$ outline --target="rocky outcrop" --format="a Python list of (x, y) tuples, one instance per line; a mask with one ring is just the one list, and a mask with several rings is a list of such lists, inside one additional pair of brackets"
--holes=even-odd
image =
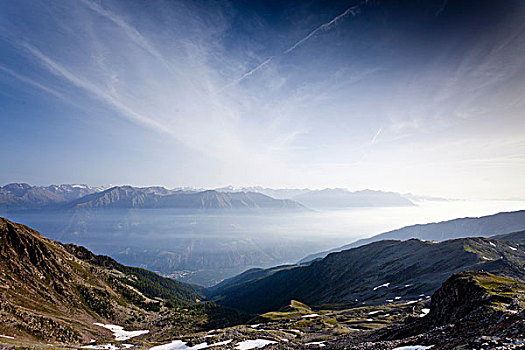
[(501, 294), (491, 293), (491, 290), (483, 286), (481, 281), (487, 281), (491, 286), (501, 281), (512, 283), (510, 279), (504, 279), (486, 272), (477, 271), (479, 272), (467, 272), (455, 274), (444, 283), (432, 296), (431, 303), (430, 312), (428, 316), (428, 321), (434, 326), (439, 326), (460, 321), (464, 318), (475, 313), (492, 304), (497, 303), (510, 303), (512, 298), (504, 293), (513, 291), (511, 287), (502, 285)]
[(377, 339), (384, 341), (403, 340), (407, 343), (422, 343), (434, 345), (433, 349), (498, 349), (512, 349), (519, 348), (525, 333), (525, 284), (519, 281), (481, 271), (457, 273), (448, 279), (432, 296), (430, 307), (430, 312), (425, 318), (408, 318), (403, 325), (397, 325), (378, 332)]

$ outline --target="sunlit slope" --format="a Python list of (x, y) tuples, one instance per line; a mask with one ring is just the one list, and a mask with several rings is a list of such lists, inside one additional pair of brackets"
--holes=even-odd
[(82, 247), (61, 244), (44, 237), (39, 233), (23, 225), (13, 223), (6, 219), (0, 217), (0, 291), (2, 295), (0, 302), (0, 334), (13, 334), (20, 338), (25, 338), (72, 343), (89, 340), (106, 333), (100, 327), (94, 326), (94, 322), (111, 322), (132, 327), (144, 327), (157, 318), (157, 312), (165, 305), (191, 305), (201, 298), (197, 290), (192, 286), (156, 275), (145, 270), (123, 266), (108, 257), (96, 256)]

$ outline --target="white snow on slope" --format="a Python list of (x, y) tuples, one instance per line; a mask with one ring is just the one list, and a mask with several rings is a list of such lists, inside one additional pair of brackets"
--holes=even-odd
[(95, 325), (103, 327), (112, 331), (115, 338), (115, 340), (120, 341), (128, 340), (128, 339), (139, 336), (143, 334), (149, 333), (149, 330), (127, 331), (121, 326), (115, 325), (98, 323), (94, 323)]
[(320, 347), (325, 347), (326, 345), (325, 346), (324, 341), (319, 341), (315, 342), (311, 342), (304, 344), (308, 346), (311, 345), (318, 345)]
[(117, 346), (113, 344), (102, 344), (98, 345), (87, 345), (80, 347), (83, 349), (88, 349), (105, 350), (117, 350), (121, 349)]
[(430, 309), (428, 308), (424, 308), (421, 310), (422, 314), (421, 312), (420, 317), (423, 317), (427, 315), (430, 311)]
[(385, 287), (389, 287), (390, 283), (388, 281), (387, 283), (377, 286), (373, 288), (374, 291), (380, 288)]
[(314, 314), (303, 315), (302, 318), (309, 318), (321, 316), (320, 315), (316, 313), (312, 313)]
[(234, 340), (230, 339), (228, 340), (219, 342), (211, 344), (209, 344), (206, 342), (194, 345), (195, 346), (187, 346), (186, 343), (181, 340), (175, 340), (170, 343), (157, 346), (151, 348), (148, 350), (195, 350), (206, 349), (219, 346), (226, 345), (232, 342)]
[(190, 348), (185, 344), (187, 343), (180, 340), (175, 340), (170, 343), (157, 346), (151, 348), (148, 350), (185, 350)]
[(244, 350), (246, 350), (265, 347), (267, 345), (276, 343), (275, 341), (264, 339), (257, 339), (253, 340), (248, 340), (240, 342), (236, 345), (235, 349)]

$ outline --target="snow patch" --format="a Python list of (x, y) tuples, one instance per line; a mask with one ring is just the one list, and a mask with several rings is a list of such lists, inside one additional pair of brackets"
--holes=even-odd
[(428, 308), (424, 308), (421, 310), (422, 314), (421, 312), (420, 317), (423, 317), (427, 315), (430, 311), (430, 309)]
[(98, 323), (94, 323), (95, 325), (106, 328), (113, 332), (113, 335), (117, 341), (122, 341), (130, 339), (134, 337), (149, 333), (149, 330), (127, 331), (121, 326), (115, 325)]
[(265, 339), (256, 339), (254, 340), (247, 340), (240, 342), (236, 345), (235, 349), (244, 350), (246, 350), (265, 347), (267, 345), (276, 343), (276, 341), (269, 340)]
[(0, 337), (8, 339), (16, 339), (14, 337), (6, 335), (1, 335), (0, 333)]
[(151, 348), (148, 350), (195, 350), (206, 349), (212, 347), (220, 346), (230, 344), (234, 339), (230, 339), (228, 340), (219, 342), (211, 344), (205, 342), (195, 345), (191, 347), (187, 346), (186, 343), (181, 340), (175, 340), (170, 343), (157, 346)]
[(102, 344), (98, 345), (87, 345), (80, 347), (83, 349), (90, 349), (107, 350), (117, 350), (121, 349), (117, 346), (113, 344)]
[(157, 346), (151, 348), (148, 350), (185, 350), (190, 348), (185, 344), (187, 343), (180, 340), (175, 340), (170, 343)]
[(327, 345), (323, 344), (326, 342), (324, 341), (319, 341), (315, 342), (311, 342), (304, 344), (308, 346), (311, 345), (318, 345), (320, 347), (324, 347)]
[(496, 247), (496, 244), (492, 243), (494, 242), (489, 242), (490, 245), (494, 247)]
[(374, 291), (378, 289), (383, 287), (387, 287), (388, 288), (390, 284), (388, 281), (387, 283), (385, 283), (381, 285), (377, 286), (373, 288)]
[(321, 316), (319, 314), (315, 313), (313, 314), (303, 315), (302, 318), (309, 318)]
[(373, 315), (378, 313), (382, 311), (380, 310), (375, 310), (377, 311), (372, 311), (367, 314), (369, 315)]
[(514, 251), (517, 251), (518, 249), (514, 247), (510, 246), (508, 247)]

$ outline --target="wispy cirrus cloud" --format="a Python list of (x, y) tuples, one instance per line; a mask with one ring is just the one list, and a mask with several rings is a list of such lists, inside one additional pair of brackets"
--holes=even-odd
[[(350, 7), (345, 10), (345, 11), (338, 15), (328, 22), (322, 24), (313, 30), (304, 37), (296, 42), (288, 48), (282, 52), (280, 56), (286, 55), (290, 53), (318, 34), (318, 33), (327, 31), (332, 29), (343, 19), (349, 15), (355, 16), (364, 5), (368, 4), (368, 0), (366, 0), (358, 4)], [(254, 68), (251, 69), (245, 73), (240, 77), (227, 84), (219, 90), (219, 92), (229, 87), (237, 84), (244, 80), (263, 68), (274, 60), (275, 56), (273, 56), (266, 59), (261, 63)]]
[[(105, 103), (116, 110), (129, 119), (140, 124), (148, 126), (165, 133), (172, 133), (170, 129), (158, 122), (133, 110), (91, 82), (81, 77), (76, 75), (61, 65), (42, 53), (40, 50), (27, 43), (23, 43), (21, 46), (35, 58), (50, 72), (66, 80), (70, 83), (86, 92)], [(47, 91), (53, 91), (45, 86), (38, 86)]]
[(28, 84), (39, 89), (48, 93), (62, 100), (65, 100), (65, 96), (57, 91), (28, 77), (20, 74), (8, 68), (1, 65), (0, 66), (0, 70), (8, 74), (24, 83)]
[[(127, 144), (122, 154), (132, 153), (127, 146), (144, 135), (147, 140), (136, 147), (144, 162), (157, 157), (151, 168), (164, 165), (164, 177), (146, 169), (138, 169), (144, 177), (155, 176), (155, 181), (175, 186), (184, 180), (187, 185), (221, 185), (223, 181), (268, 186), (365, 186), (372, 173), (382, 188), (418, 192), (418, 188), (404, 189), (406, 182), (432, 191), (431, 181), (464, 172), (461, 179), (470, 179), (467, 164), (478, 167), (516, 162), (515, 173), (523, 169), (521, 159), (504, 155), (523, 152), (522, 140), (525, 73), (523, 61), (525, 10), (508, 14), (504, 26), (479, 26), (484, 21), (466, 21), (466, 13), (435, 18), (435, 10), (445, 2), (435, 0), (422, 10), (402, 1), (399, 8), (382, 8), (382, 2), (363, 2), (344, 9), (329, 2), (297, 3), (297, 8), (283, 2), (278, 10), (262, 1), (254, 8), (214, 2), (142, 2), (81, 0), (76, 2), (51, 0), (44, 2), (10, 2), (0, 14), (0, 83), (6, 94), (22, 94), (26, 85), (46, 92), (35, 99), (17, 97), (12, 100), (48, 106), (54, 118), (60, 119), (64, 100), (82, 107), (87, 127), (75, 129), (72, 133), (89, 133), (89, 119), (108, 130), (125, 129), (107, 144)], [(486, 175), (502, 183), (508, 174), (495, 166)], [(93, 150), (77, 149), (78, 154), (97, 153), (93, 158), (109, 158), (102, 146)], [(45, 129), (45, 120), (28, 115), (26, 124)], [(366, 5), (367, 21), (351, 20), (365, 11)], [(464, 21), (437, 28), (435, 22), (447, 24), (459, 18)], [(416, 175), (420, 166), (429, 179)], [(406, 26), (407, 13), (413, 13), (410, 26)], [(472, 32), (480, 33), (474, 40), (466, 40)], [(446, 9), (447, 14), (456, 9), (451, 2)], [(5, 118), (12, 116), (7, 103)], [(104, 137), (90, 134), (85, 139)], [(438, 162), (439, 170), (430, 171)]]

